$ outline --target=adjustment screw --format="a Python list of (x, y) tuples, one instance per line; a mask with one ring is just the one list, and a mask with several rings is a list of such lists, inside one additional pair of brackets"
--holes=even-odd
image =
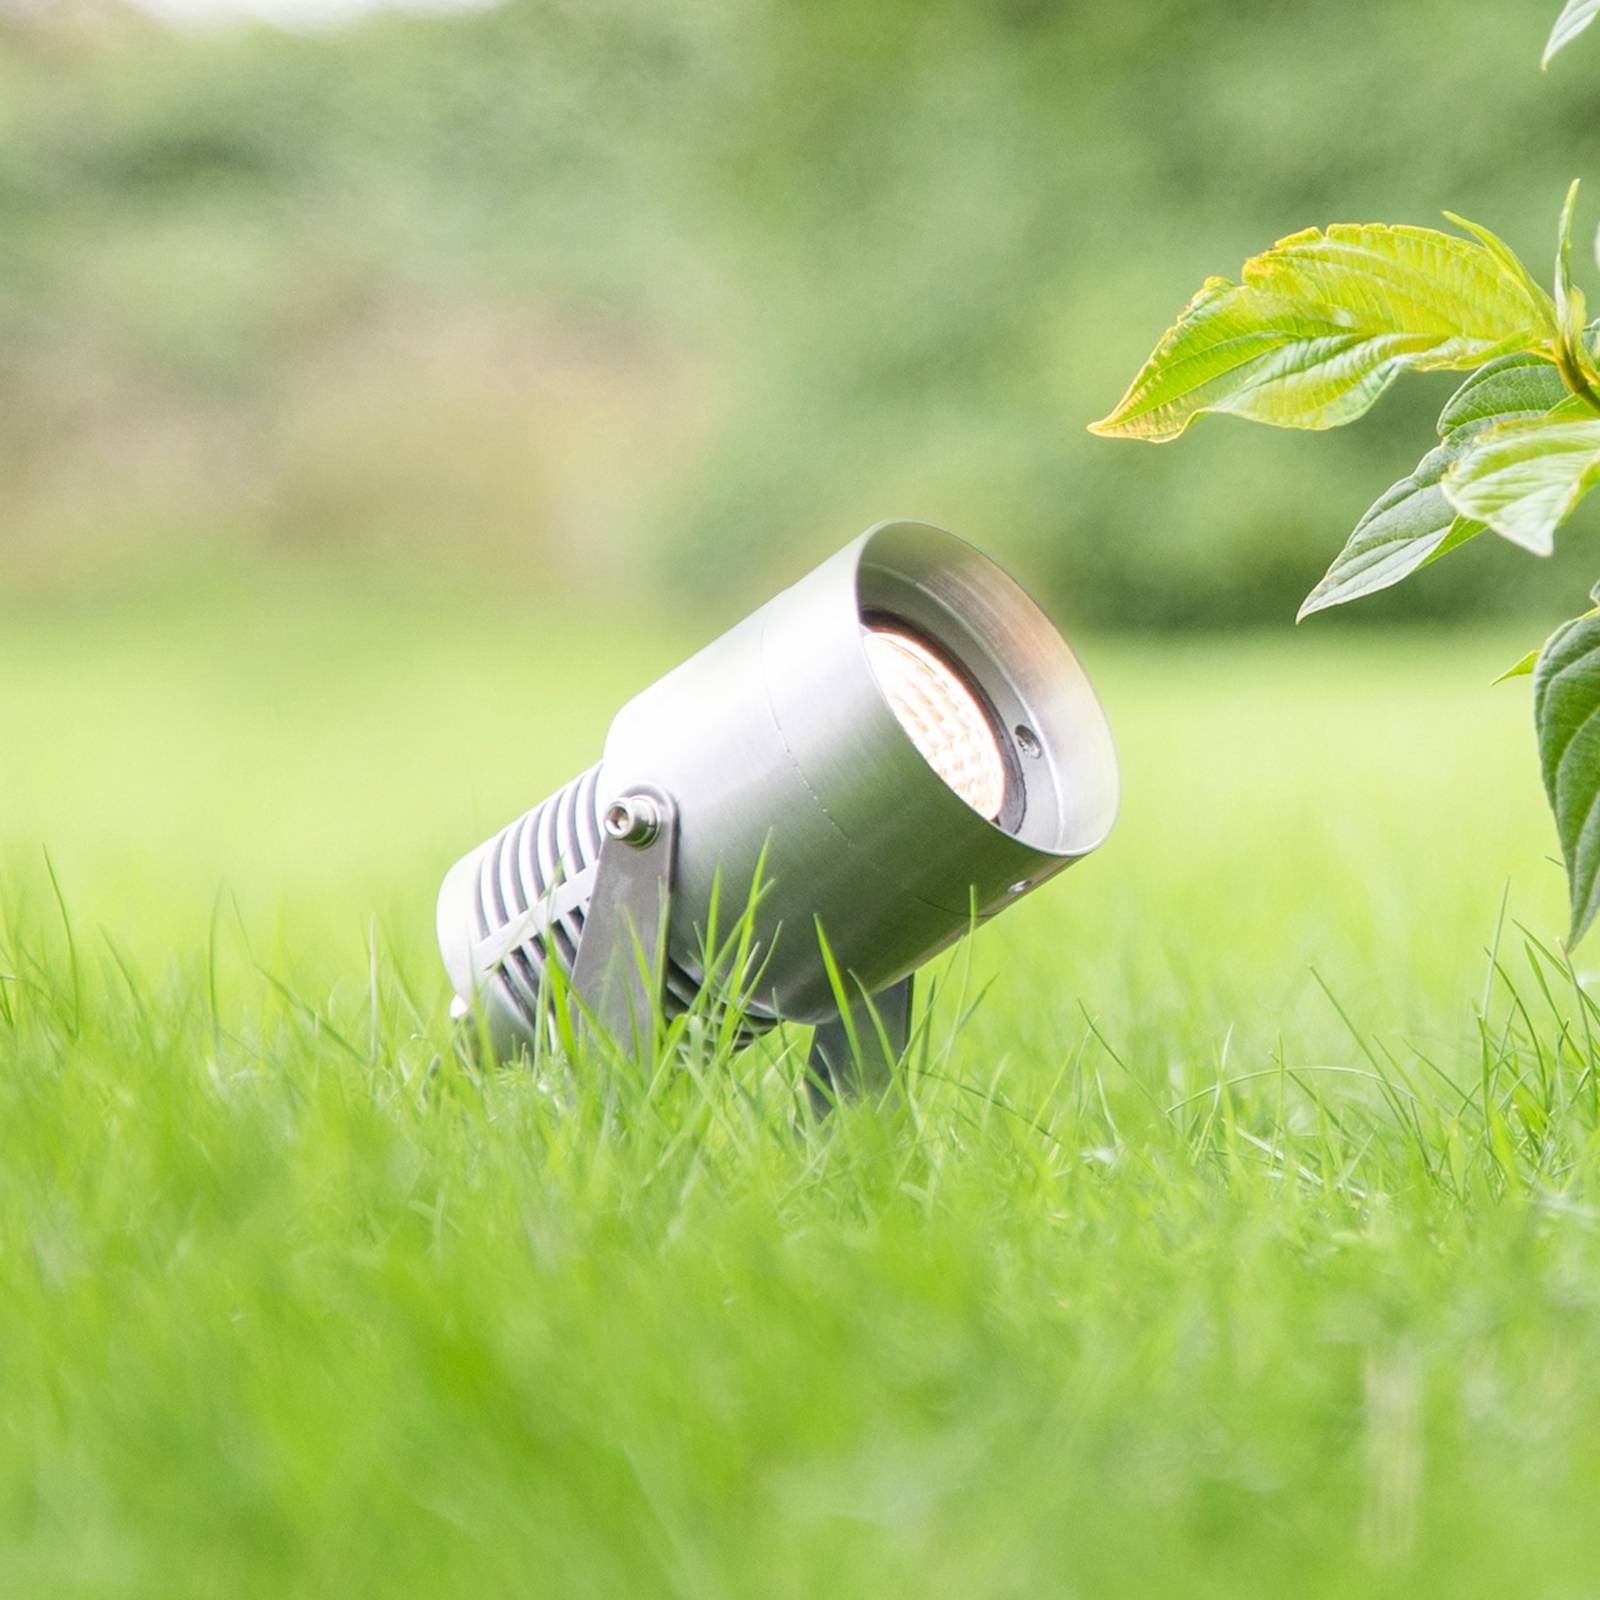
[(654, 841), (660, 829), (660, 811), (654, 800), (643, 794), (622, 795), (606, 808), (603, 817), (603, 828), (607, 837), (636, 848), (645, 847)]

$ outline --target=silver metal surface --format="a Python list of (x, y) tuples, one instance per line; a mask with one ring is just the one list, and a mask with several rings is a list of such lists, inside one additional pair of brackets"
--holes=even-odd
[[(528, 973), (553, 955), (571, 972), (582, 910), (574, 906), (494, 962), (489, 935), (594, 864), (612, 803), (641, 790), (668, 793), (677, 807), (676, 861), (666, 952), (668, 1005), (682, 1006), (702, 983), (711, 907), (719, 906), (720, 938), (754, 894), (760, 862), (763, 892), (752, 913), (762, 977), (749, 1002), (750, 1021), (823, 1022), (837, 1012), (816, 932), (820, 922), (841, 970), (870, 995), (890, 989), (946, 945), (1099, 846), (1111, 828), (1119, 801), (1117, 763), (1105, 717), (1076, 658), (1038, 607), (999, 567), (953, 535), (925, 524), (893, 522), (873, 528), (624, 706), (611, 726), (600, 767), (575, 782), (584, 787), (560, 873), (533, 874), (504, 915), (486, 917), (483, 884), (500, 882), (485, 854), (518, 828), (509, 856), (526, 862), (532, 812), (453, 869), (440, 893), (439, 935), (458, 996), (482, 993), (492, 1016), (513, 996), (510, 1027), (525, 1031), (538, 1015)], [(901, 726), (872, 672), (861, 637), (868, 622), (887, 622), (916, 634), (959, 669), (988, 711), (1006, 757), (1008, 793), (999, 823), (975, 812), (934, 772)], [(544, 804), (565, 816), (571, 785)]]
[(636, 847), (648, 846), (654, 841), (661, 825), (660, 811), (657, 801), (648, 794), (638, 792), (621, 796), (607, 806), (602, 819), (602, 827), (608, 840), (614, 840)]
[(606, 837), (601, 846), (582, 938), (572, 970), (572, 989), (595, 1023), (616, 1043), (639, 1054), (645, 1050), (664, 1009), (666, 946), (677, 831), (677, 810), (670, 797), (659, 791), (639, 790), (620, 798), (606, 810)]
[(569, 972), (582, 936), (585, 909), (603, 837), (598, 765), (579, 776), (485, 842), (451, 868), (442, 886), (437, 907), (437, 931), (448, 975), (459, 1000), (480, 1005), (493, 1046), (506, 1054), (537, 1029), (548, 1001), (546, 966), (552, 954)]

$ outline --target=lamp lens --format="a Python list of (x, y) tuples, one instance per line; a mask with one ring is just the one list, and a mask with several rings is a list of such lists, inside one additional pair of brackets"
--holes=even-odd
[(900, 724), (928, 764), (969, 806), (991, 821), (999, 818), (1005, 797), (1005, 765), (992, 723), (976, 696), (952, 667), (918, 638), (894, 628), (873, 623), (862, 628), (868, 659), (879, 685)]

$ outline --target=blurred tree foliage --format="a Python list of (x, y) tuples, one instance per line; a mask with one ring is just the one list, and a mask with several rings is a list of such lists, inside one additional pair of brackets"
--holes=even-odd
[[(887, 513), (940, 519), (1020, 562), (1078, 620), (1173, 627), (1288, 619), (1381, 482), (1408, 471), (1442, 394), (1419, 382), (1348, 433), (1318, 440), (1202, 427), (1180, 460), (1099, 445), (1085, 435), (1199, 272), (1226, 271), (1282, 233), (1331, 220), (1435, 220), (1442, 204), (1484, 221), (1536, 259), (1567, 181), (1600, 154), (1600, 71), (1578, 50), (1538, 74), (1551, 0), (1346, 0), (1334, 7), (1260, 0), (1146, 0), (1138, 5), (721, 0), (669, 8), (636, 0), (522, 0), (465, 16), (385, 16), (317, 37), (235, 26), (178, 34), (108, 0), (0, 13), (0, 587), (23, 593), (259, 559), (361, 561), (369, 571), (473, 577), (492, 556), (531, 587), (676, 582), (687, 592), (749, 594)], [(1498, 608), (1511, 552), (1480, 541), (1378, 616)], [(1514, 604), (1537, 610), (1587, 589), (1582, 551), (1518, 582)]]

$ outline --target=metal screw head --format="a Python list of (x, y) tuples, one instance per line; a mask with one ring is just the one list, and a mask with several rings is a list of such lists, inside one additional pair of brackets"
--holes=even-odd
[(1018, 749), (1025, 757), (1036, 758), (1042, 754), (1042, 746), (1036, 734), (1026, 724), (1018, 724), (1014, 730), (1014, 738)]
[(643, 794), (629, 794), (618, 797), (606, 809), (601, 820), (607, 837), (640, 849), (653, 842), (660, 830), (660, 812), (654, 800)]

